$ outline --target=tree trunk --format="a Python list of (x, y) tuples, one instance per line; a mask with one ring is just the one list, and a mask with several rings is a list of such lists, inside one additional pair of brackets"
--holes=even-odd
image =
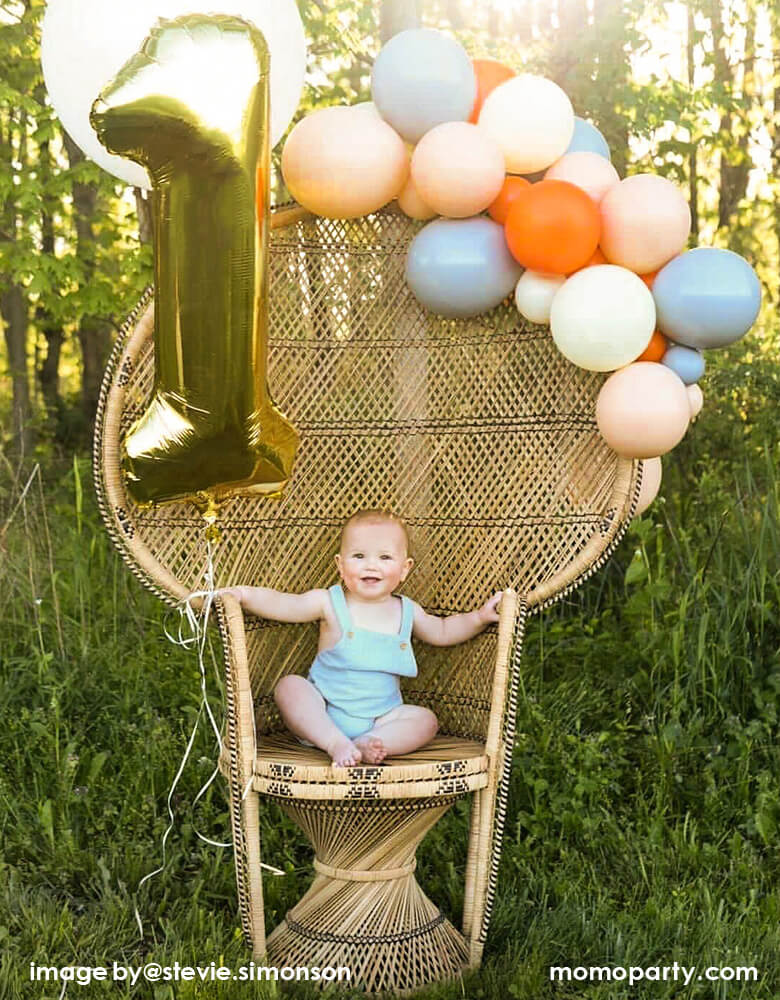
[(625, 176), (629, 150), (629, 128), (627, 116), (615, 108), (616, 99), (631, 78), (631, 68), (627, 42), (629, 15), (622, 0), (594, 0), (594, 25), (597, 41), (596, 89), (603, 95), (604, 102), (599, 111), (597, 122), (610, 147), (612, 162), (621, 176)]
[(153, 218), (150, 197), (140, 188), (134, 188), (134, 192), (139, 226), (139, 238), (141, 243), (145, 245), (151, 244), (153, 239)]
[(404, 30), (420, 27), (422, 0), (382, 0), (380, 11), (380, 39), (382, 46), (395, 35)]
[[(772, 147), (771, 158), (774, 177), (780, 177), (780, 13), (775, 5), (773, 12), (771, 25), (772, 35), (774, 80), (773, 99), (774, 123), (772, 133)], [(780, 194), (776, 192), (774, 202), (774, 227), (777, 244), (777, 255), (778, 267), (775, 303), (780, 304)]]
[[(108, 321), (100, 317), (84, 315), (81, 320), (77, 335), (81, 351), (83, 368), (81, 401), (83, 414), (88, 426), (92, 426), (98, 401), (103, 372), (110, 348), (112, 326)], [(92, 222), (96, 212), (97, 192), (93, 186), (74, 180), (73, 187), (73, 214), (75, 222), (79, 257), (85, 262), (85, 275), (87, 282), (91, 280), (95, 267), (95, 238)], [(65, 132), (65, 146), (71, 167), (84, 160), (84, 154)]]
[(12, 385), (13, 429), (15, 449), (22, 455), (29, 455), (33, 442), (32, 415), (27, 366), (26, 347), (28, 320), (25, 296), (22, 287), (17, 284), (9, 284), (0, 297), (0, 310), (3, 318), (5, 339)]
[[(23, 287), (15, 278), (10, 267), (0, 272), (3, 281), (0, 304), (12, 389), (12, 416), (13, 448), (21, 455), (28, 455), (32, 449), (34, 438), (32, 423), (32, 410), (27, 360), (28, 312), (26, 295)], [(17, 168), (12, 161), (25, 162), (27, 153), (26, 135), (28, 124), (26, 112), (20, 110), (18, 120), (12, 112), (6, 120), (5, 127), (0, 133), (0, 147), (4, 152), (4, 167), (11, 176)], [(8, 245), (9, 257), (18, 236), (21, 219), (14, 197), (16, 188), (9, 184), (10, 192), (2, 203), (2, 216), (0, 220), (0, 240)], [(14, 150), (14, 137), (19, 136), (18, 149)]]
[[(62, 325), (53, 318), (50, 311), (40, 303), (35, 310), (35, 325), (45, 338), (46, 344), (46, 353), (37, 368), (36, 373), (46, 409), (47, 421), (57, 439), (61, 440), (64, 409), (59, 390), (59, 367), (63, 337)], [(55, 247), (53, 212), (50, 205), (44, 200), (41, 216), (41, 255), (54, 257)], [(39, 174), (44, 191), (51, 179), (51, 161), (49, 141), (40, 142), (38, 162)], [(43, 105), (44, 95), (41, 88), (35, 98)]]
[[(699, 231), (698, 196), (698, 167), (696, 138), (693, 133), (693, 123), (689, 137), (690, 141), (689, 164), (689, 200), (691, 216), (691, 231), (694, 241), (694, 245), (698, 245)], [(695, 23), (693, 6), (689, 3), (687, 11), (687, 33), (686, 44), (687, 70), (689, 89), (693, 92), (695, 81)]]
[[(721, 116), (719, 129), (723, 138), (730, 137), (737, 133), (735, 146), (721, 152), (719, 174), (718, 228), (728, 227), (741, 199), (746, 195), (750, 166), (748, 151), (748, 138), (749, 130), (748, 113), (747, 109), (737, 117), (728, 109)], [(736, 87), (735, 72), (728, 55), (724, 11), (719, 0), (712, 0), (710, 16), (712, 26), (715, 85), (723, 89), (728, 100), (732, 100)], [(755, 14), (747, 27), (744, 66), (743, 99), (751, 94), (755, 47)]]

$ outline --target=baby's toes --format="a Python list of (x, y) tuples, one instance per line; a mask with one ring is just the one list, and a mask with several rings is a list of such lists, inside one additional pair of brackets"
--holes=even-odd
[(347, 740), (332, 749), (332, 765), (338, 767), (347, 767), (357, 765), (362, 759), (361, 751), (352, 741)]
[(383, 760), (387, 752), (381, 739), (380, 738), (366, 735), (358, 738), (355, 742), (360, 749), (364, 760), (369, 763), (378, 763)]

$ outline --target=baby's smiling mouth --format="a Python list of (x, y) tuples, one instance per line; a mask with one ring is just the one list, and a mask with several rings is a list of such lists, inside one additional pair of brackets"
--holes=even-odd
[(376, 576), (365, 576), (361, 578), (362, 582), (367, 583), (371, 583), (380, 582), (380, 577)]

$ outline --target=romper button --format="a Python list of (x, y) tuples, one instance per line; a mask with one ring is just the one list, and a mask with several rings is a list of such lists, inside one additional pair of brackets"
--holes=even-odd
[(353, 639), (354, 637), (354, 633), (351, 631), (347, 633), (348, 640), (349, 639)]
[(402, 642), (400, 645), (401, 650), (402, 649), (406, 649), (407, 648), (407, 644), (406, 642)]

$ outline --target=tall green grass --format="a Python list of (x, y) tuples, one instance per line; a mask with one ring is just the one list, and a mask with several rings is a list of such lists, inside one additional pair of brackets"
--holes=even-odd
[[(530, 624), (499, 891), (482, 970), (423, 993), (429, 998), (697, 998), (754, 1000), (780, 996), (780, 814), (778, 721), (780, 658), (777, 443), (765, 429), (722, 425), (714, 414), (665, 463), (664, 498), (632, 526), (618, 553), (600, 575)], [(171, 614), (139, 586), (114, 552), (97, 517), (85, 459), (41, 473), (5, 466), (0, 483), (0, 650), (0, 932), (2, 997), (57, 997), (60, 990), (28, 982), (29, 964), (206, 964), (214, 959), (236, 967), (250, 959), (239, 935), (231, 851), (202, 844), (195, 831), (224, 842), (230, 839), (226, 794), (220, 778), (192, 811), (191, 803), (214, 766), (215, 742), (204, 723), (174, 798), (177, 824), (168, 844), (166, 869), (137, 893), (138, 881), (161, 862), (161, 839), (167, 824), (166, 797), (199, 707), (199, 675), (195, 656), (170, 644), (162, 631)], [(672, 965), (756, 965), (759, 983), (676, 983), (550, 985), (550, 965)], [(421, 847), (419, 877), (424, 887), (457, 923), (462, 905), (469, 803), (460, 802)], [(309, 851), (303, 837), (270, 801), (263, 802), (263, 854), (287, 874), (265, 878), (267, 924), (273, 927), (309, 884)], [(268, 996), (270, 986), (137, 986), (131, 995), (150, 999)], [(66, 996), (130, 995), (129, 987), (72, 984)], [(208, 664), (211, 703), (221, 705), (214, 647)], [(309, 987), (284, 987), (292, 996), (317, 996)], [(132, 913), (136, 903), (144, 921), (141, 938)]]

